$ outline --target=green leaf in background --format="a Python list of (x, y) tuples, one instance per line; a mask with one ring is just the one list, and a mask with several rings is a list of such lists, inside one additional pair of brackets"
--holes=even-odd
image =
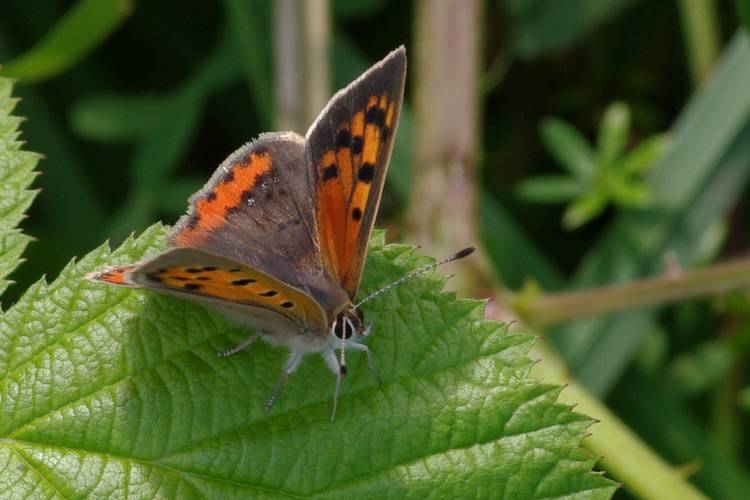
[(273, 111), (273, 103), (270, 79), (272, 64), (268, 58), (270, 53), (271, 40), (270, 29), (271, 21), (270, 2), (258, 0), (224, 0), (223, 4), (227, 13), (228, 31), (233, 43), (235, 54), (245, 74), (245, 78), (258, 113), (262, 119), (261, 130), (271, 130)]
[[(698, 251), (702, 235), (734, 205), (744, 191), (750, 172), (747, 167), (750, 156), (750, 95), (747, 91), (747, 83), (750, 79), (750, 45), (745, 33), (739, 33), (726, 49), (713, 77), (689, 102), (671, 132), (672, 146), (655, 167), (648, 183), (656, 204), (647, 210), (619, 215), (598, 243), (589, 252), (579, 268), (573, 286), (582, 287), (627, 280), (663, 271), (665, 254), (674, 254), (682, 264), (691, 265)], [(582, 321), (558, 330), (551, 338), (563, 353), (580, 381), (596, 394), (603, 395), (609, 391), (634, 356), (642, 338), (656, 317), (652, 310), (642, 310), (590, 321)]]
[(547, 290), (553, 290), (561, 288), (564, 282), (561, 274), (540, 250), (530, 240), (522, 228), (496, 200), (484, 190), (480, 190), (479, 203), (479, 216), (482, 240), (487, 254), (504, 286), (510, 289), (519, 289), (530, 276)]
[(22, 150), (22, 142), (18, 140), (20, 133), (19, 128), (22, 118), (11, 115), (18, 100), (12, 97), (12, 84), (11, 79), (0, 77), (0, 296), (9, 284), (7, 277), (20, 263), (23, 252), (31, 239), (17, 228), (38, 191), (28, 189), (37, 174), (34, 170), (40, 158), (38, 154)]
[(640, 175), (654, 164), (664, 151), (665, 142), (661, 135), (649, 137), (631, 152), (625, 152), (630, 130), (630, 112), (628, 106), (621, 102), (614, 102), (606, 109), (599, 128), (596, 152), (582, 133), (566, 122), (556, 118), (546, 118), (540, 127), (541, 139), (549, 153), (569, 172), (570, 176), (550, 175), (537, 176), (522, 180), (516, 192), (527, 201), (539, 203), (556, 203), (570, 201), (563, 215), (562, 224), (568, 230), (576, 229), (602, 214), (610, 203), (622, 208), (643, 208), (652, 200), (648, 189)]
[(740, 406), (746, 411), (750, 414), (750, 387), (746, 387), (739, 393), (738, 400)]
[(71, 128), (79, 135), (88, 140), (106, 143), (130, 143), (145, 136), (154, 129), (153, 124), (164, 110), (163, 98), (156, 95), (142, 95), (96, 94), (87, 96), (74, 104), (70, 114), (70, 120)]
[(750, 0), (735, 0), (740, 18), (748, 35), (750, 35)]
[(645, 139), (628, 154), (622, 161), (622, 168), (625, 174), (640, 174), (652, 167), (657, 161), (666, 151), (670, 144), (667, 134), (660, 134)]
[(547, 150), (558, 162), (562, 166), (575, 176), (581, 179), (589, 179), (593, 177), (597, 160), (595, 152), (583, 134), (570, 124), (557, 118), (549, 117), (542, 122), (540, 129), (541, 139)]
[(584, 192), (585, 188), (581, 183), (574, 178), (560, 175), (540, 175), (522, 181), (517, 190), (518, 195), (529, 201), (550, 202), (558, 202), (567, 201), (578, 196)]
[(624, 103), (616, 102), (609, 105), (605, 112), (599, 130), (597, 145), (600, 162), (605, 165), (609, 165), (615, 162), (617, 158), (621, 156), (625, 150), (630, 129), (630, 112), (628, 107)]
[[(247, 332), (191, 303), (148, 293), (91, 283), (83, 279), (85, 273), (113, 264), (132, 262), (163, 248), (163, 228), (158, 224), (112, 253), (102, 246), (77, 263), (71, 263), (52, 284), (37, 282), (0, 320), (0, 415), (0, 490), (10, 497), (53, 494), (69, 497), (127, 495), (133, 499), (160, 496), (187, 498), (307, 496), (349, 498), (453, 497), (471, 495), (522, 498), (563, 497), (610, 498), (615, 484), (590, 470), (596, 459), (579, 445), (592, 421), (556, 401), (561, 388), (527, 378), (533, 363), (526, 354), (534, 341), (526, 335), (509, 333), (504, 325), (483, 319), (484, 303), (439, 292), (446, 279), (433, 274), (416, 279), (373, 300), (365, 315), (376, 327), (370, 341), (384, 384), (376, 385), (362, 356), (350, 356), (351, 371), (344, 386), (337, 422), (329, 421), (334, 379), (318, 356), (305, 360), (271, 413), (264, 411), (263, 402), (271, 392), (287, 353), (259, 344), (229, 359), (218, 358), (215, 353), (245, 337)], [(404, 245), (386, 245), (381, 231), (373, 238), (362, 294), (428, 262)]]
[(634, 0), (571, 0), (565, 1), (533, 0), (505, 0), (504, 2), (511, 18), (513, 50), (521, 58), (537, 57), (549, 53), (560, 53), (576, 43), (595, 27), (618, 14)]
[(594, 191), (586, 194), (578, 198), (567, 207), (563, 215), (563, 226), (567, 229), (571, 230), (579, 227), (591, 220), (603, 212), (607, 205), (608, 200), (599, 193)]
[(353, 2), (350, 0), (333, 0), (331, 6), (334, 19), (347, 19), (345, 20), (356, 19), (354, 20), (365, 18), (381, 11), (386, 4), (385, 0), (360, 0)]
[(25, 82), (35, 82), (56, 76), (74, 65), (95, 48), (121, 24), (131, 11), (131, 0), (81, 0), (66, 13), (57, 24), (36, 46), (4, 66), (0, 71), (2, 75), (18, 78)]

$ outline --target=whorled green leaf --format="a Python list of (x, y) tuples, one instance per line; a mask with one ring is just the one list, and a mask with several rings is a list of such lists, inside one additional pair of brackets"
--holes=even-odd
[(97, 46), (118, 27), (131, 11), (131, 0), (80, 0), (36, 46), (9, 63), (0, 72), (6, 76), (19, 78), (26, 82), (34, 82), (53, 77), (71, 67)]
[[(38, 282), (0, 320), (0, 491), (15, 498), (40, 497), (220, 498), (308, 496), (346, 498), (450, 498), (471, 496), (521, 498), (609, 498), (614, 491), (614, 483), (591, 471), (595, 459), (579, 445), (592, 420), (556, 402), (561, 387), (529, 379), (531, 337), (508, 332), (505, 325), (483, 319), (484, 303), (440, 292), (445, 279), (434, 274), (422, 276), (371, 301), (364, 316), (375, 325), (369, 344), (375, 354), (383, 384), (377, 386), (362, 355), (349, 355), (350, 375), (344, 383), (337, 421), (329, 421), (334, 378), (318, 357), (309, 357), (291, 379), (271, 413), (261, 407), (274, 386), (286, 352), (258, 344), (226, 360), (215, 355), (245, 337), (247, 332), (189, 302), (84, 281), (85, 273), (112, 264), (134, 261), (163, 247), (163, 228), (154, 226), (137, 239), (129, 239), (114, 253), (102, 246), (77, 263), (70, 263), (53, 283)], [(382, 232), (373, 238), (362, 290), (363, 294), (427, 262), (405, 245), (385, 245)]]
[(551, 117), (544, 120), (540, 128), (541, 138), (547, 150), (558, 162), (572, 174), (581, 179), (589, 179), (593, 177), (597, 161), (596, 154), (592, 147), (582, 133), (569, 123), (557, 118)]
[(36, 195), (36, 191), (29, 188), (36, 175), (34, 169), (41, 155), (21, 149), (23, 144), (19, 139), (21, 118), (11, 114), (17, 102), (12, 96), (12, 80), (0, 76), (0, 295), (7, 288), (9, 281), (5, 278), (20, 264), (22, 254), (31, 238), (16, 229)]
[(563, 226), (567, 229), (576, 229), (594, 218), (605, 210), (607, 203), (607, 199), (603, 197), (600, 192), (594, 191), (578, 198), (567, 207), (563, 215)]
[(610, 166), (622, 155), (625, 150), (630, 129), (630, 111), (627, 105), (621, 102), (613, 102), (605, 111), (599, 130), (597, 141), (599, 160), (603, 166)]
[(663, 155), (669, 146), (669, 140), (667, 134), (657, 134), (646, 139), (636, 147), (623, 158), (621, 167), (624, 172), (631, 175), (643, 173), (651, 168)]
[(560, 175), (541, 175), (526, 179), (520, 183), (517, 189), (518, 195), (529, 201), (544, 203), (552, 203), (566, 201), (581, 195), (587, 188), (576, 179), (568, 176)]

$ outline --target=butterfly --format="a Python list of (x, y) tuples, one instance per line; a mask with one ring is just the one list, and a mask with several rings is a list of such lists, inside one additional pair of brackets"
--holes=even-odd
[(270, 410), (287, 380), (307, 353), (319, 352), (337, 376), (332, 419), (335, 415), (341, 379), (346, 376), (345, 350), (350, 349), (366, 353), (369, 365), (377, 379), (373, 356), (363, 341), (371, 331), (358, 304), (354, 303), (362, 275), (369, 240), (381, 196), (402, 107), (406, 69), (406, 52), (402, 45), (333, 96), (304, 137), (292, 132), (266, 133), (235, 151), (220, 165), (204, 187), (190, 197), (187, 213), (181, 217), (168, 235), (168, 249), (140, 263), (103, 270), (87, 276), (91, 280), (163, 293), (213, 306), (233, 320), (252, 327), (254, 334), (220, 356), (234, 355), (259, 338), (271, 344), (289, 347), (290, 355), (274, 391), (264, 406)]

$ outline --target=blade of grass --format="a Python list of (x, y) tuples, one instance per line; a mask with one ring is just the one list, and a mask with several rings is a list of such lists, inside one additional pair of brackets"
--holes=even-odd
[(132, 10), (131, 0), (80, 0), (74, 7), (70, 9), (36, 46), (16, 58), (0, 70), (1, 75), (17, 78), (28, 84), (51, 78), (65, 71), (82, 59), (118, 28)]

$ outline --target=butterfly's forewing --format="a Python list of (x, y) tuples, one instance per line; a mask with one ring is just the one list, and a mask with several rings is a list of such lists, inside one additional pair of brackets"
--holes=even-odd
[(221, 255), (260, 271), (309, 294), (319, 302), (326, 312), (334, 311), (342, 300), (340, 287), (325, 270), (320, 255), (315, 217), (315, 176), (306, 162), (304, 138), (294, 133), (262, 134), (259, 139), (241, 148), (227, 158), (216, 171), (205, 187), (190, 198), (188, 213), (179, 220), (170, 236), (170, 243), (176, 247), (200, 249), (212, 254)]
[(353, 299), (357, 292), (369, 240), (380, 199), (396, 132), (403, 95), (406, 66), (405, 48), (401, 47), (394, 51), (348, 86), (336, 94), (307, 133), (307, 155), (316, 176), (316, 213), (320, 245), (324, 261), (334, 278)]
[(272, 277), (261, 271), (235, 261), (196, 249), (179, 247), (170, 249), (141, 264), (111, 269), (91, 276), (92, 279), (109, 283), (137, 288), (147, 288), (151, 290), (194, 300), (247, 311), (255, 317), (264, 312), (267, 319), (274, 314), (291, 322), (298, 328), (304, 327), (320, 332), (328, 331), (325, 313), (314, 299), (307, 294)]

